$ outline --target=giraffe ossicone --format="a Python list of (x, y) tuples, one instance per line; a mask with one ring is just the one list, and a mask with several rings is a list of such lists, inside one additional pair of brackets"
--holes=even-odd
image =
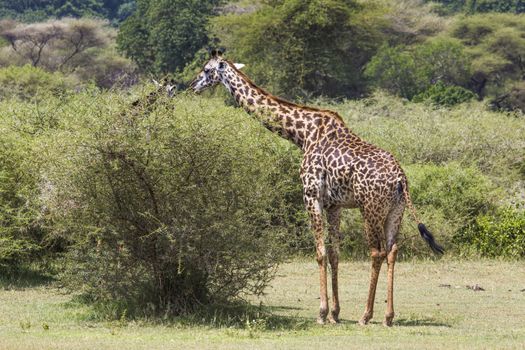
[[(396, 242), (405, 207), (410, 209), (418, 225), (419, 232), (435, 253), (443, 253), (443, 248), (437, 244), (429, 230), (418, 220), (410, 198), (407, 179), (401, 167), (392, 154), (361, 139), (350, 130), (336, 112), (297, 104), (279, 98), (256, 86), (240, 69), (237, 65), (223, 58), (221, 52), (214, 50), (209, 60), (190, 86), (193, 91), (197, 93), (221, 83), (225, 86), (239, 104), (250, 114), (262, 122), (265, 127), (297, 145), (304, 152), (300, 176), (303, 186), (303, 199), (310, 217), (316, 243), (316, 258), (319, 267), (320, 285), (320, 308), (318, 322), (325, 323), (328, 317), (331, 322), (338, 322), (340, 307), (338, 289), (338, 272), (340, 237), (339, 227), (341, 210), (345, 208), (359, 208), (363, 215), (364, 230), (372, 261), (370, 284), (365, 311), (359, 323), (365, 325), (372, 319), (377, 282), (382, 263), (386, 259), (388, 268), (387, 283), (387, 305), (384, 324), (391, 327), (394, 315), (393, 300), (393, 285), (394, 267), (398, 250)], [(331, 312), (329, 316), (327, 284), (327, 263), (331, 266), (332, 301)], [(329, 244), (325, 246), (324, 219), (323, 214), (327, 216)]]

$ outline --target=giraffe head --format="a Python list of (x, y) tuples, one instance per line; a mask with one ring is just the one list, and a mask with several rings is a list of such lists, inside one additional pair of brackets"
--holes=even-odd
[[(212, 87), (216, 85), (221, 82), (224, 82), (224, 74), (230, 67), (230, 63), (222, 57), (222, 52), (219, 50), (211, 50), (211, 57), (202, 70), (192, 82), (190, 85), (190, 87), (194, 92), (199, 93), (207, 88)], [(235, 63), (234, 65), (239, 69), (245, 65)]]
[(173, 79), (168, 80), (164, 79), (164, 80), (160, 82), (156, 81), (158, 80), (152, 79), (155, 86), (159, 89), (164, 89), (169, 97), (173, 97), (176, 91), (177, 90), (178, 90), (176, 81)]

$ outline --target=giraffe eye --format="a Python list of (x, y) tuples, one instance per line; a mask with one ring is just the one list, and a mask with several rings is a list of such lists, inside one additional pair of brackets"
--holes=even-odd
[(210, 69), (204, 69), (204, 73), (207, 74), (210, 72)]

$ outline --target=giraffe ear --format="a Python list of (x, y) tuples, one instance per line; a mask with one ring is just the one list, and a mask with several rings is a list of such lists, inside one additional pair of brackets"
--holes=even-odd
[(238, 63), (234, 63), (235, 68), (239, 69), (239, 70), (243, 68), (245, 65), (246, 64)]
[(152, 79), (152, 80), (156, 87), (158, 87), (158, 88), (163, 86), (163, 85), (159, 83), (159, 82), (154, 79)]

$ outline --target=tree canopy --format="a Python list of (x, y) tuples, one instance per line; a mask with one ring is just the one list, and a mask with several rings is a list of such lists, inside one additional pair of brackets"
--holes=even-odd
[(206, 29), (206, 25), (215, 5), (220, 2), (216, 0), (195, 0), (191, 1), (179, 0), (138, 0), (136, 12), (125, 20), (121, 26), (117, 41), (119, 49), (128, 57), (132, 58), (144, 71), (162, 73), (172, 72), (183, 69), (187, 63), (193, 59), (195, 53), (208, 42), (208, 35)]
[(232, 14), (215, 18), (212, 27), (213, 33), (225, 47), (231, 50), (236, 59), (247, 61), (247, 69), (256, 80), (269, 87), (276, 93), (289, 96), (314, 94), (312, 95), (348, 96), (357, 95), (362, 89), (361, 69), (383, 40), (379, 29), (381, 22), (378, 17), (382, 14), (375, 5), (368, 5), (352, 0), (332, 0), (323, 2), (312, 0), (278, 0), (266, 2), (258, 11), (241, 15)]

